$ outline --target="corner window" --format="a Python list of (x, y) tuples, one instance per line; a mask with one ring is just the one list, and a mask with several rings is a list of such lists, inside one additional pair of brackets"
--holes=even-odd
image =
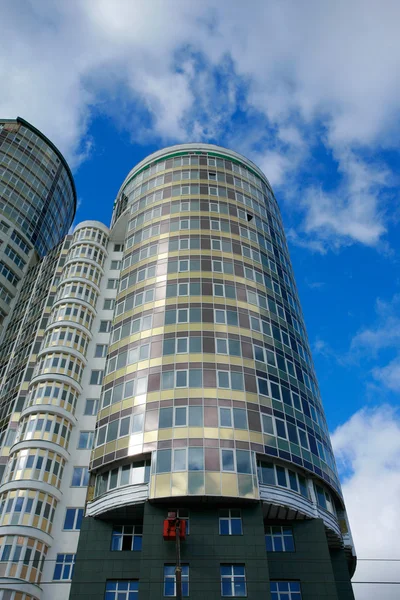
[(111, 327), (111, 321), (107, 321), (103, 320), (101, 322), (100, 320), (99, 331), (101, 333), (107, 333), (110, 331)]
[(56, 563), (53, 576), (53, 581), (67, 581), (72, 579), (75, 560), (75, 554), (57, 554)]
[(112, 310), (114, 309), (115, 301), (116, 300), (107, 298), (105, 299), (104, 300), (103, 309), (106, 310)]
[(301, 600), (301, 592), (300, 583), (296, 581), (270, 581), (271, 600)]
[(84, 411), (84, 415), (90, 415), (92, 416), (97, 415), (98, 410), (98, 406), (99, 400), (97, 399), (86, 399), (85, 407)]
[(73, 472), (71, 487), (85, 487), (88, 485), (89, 479), (89, 475), (88, 468), (86, 467), (74, 467)]
[(294, 552), (295, 550), (293, 534), (293, 529), (289, 526), (271, 526), (266, 528), (265, 540), (266, 542), (266, 550), (270, 552)]
[(103, 376), (103, 371), (101, 370), (92, 370), (91, 373), (89, 384), (92, 385), (100, 385), (102, 384)]
[(107, 354), (107, 345), (103, 344), (97, 344), (95, 348), (94, 358), (104, 358)]
[(94, 432), (92, 431), (81, 431), (79, 435), (78, 445), (78, 449), (92, 449), (94, 436)]
[(83, 508), (67, 508), (64, 523), (63, 529), (69, 531), (79, 531), (81, 526), (84, 510)]

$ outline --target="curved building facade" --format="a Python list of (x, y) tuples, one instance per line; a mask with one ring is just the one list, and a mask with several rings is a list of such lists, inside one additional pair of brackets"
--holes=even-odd
[(40, 257), (46, 255), (68, 232), (76, 211), (76, 193), (75, 186), (69, 166), (59, 150), (45, 135), (19, 116), (16, 120), (0, 120), (0, 213), (19, 226), (29, 243), (33, 245)]
[(352, 570), (354, 559), (339, 480), (312, 360), (279, 209), (267, 178), (251, 161), (227, 149), (202, 144), (188, 144), (167, 148), (150, 156), (131, 171), (120, 190), (114, 206), (112, 232), (125, 245), (99, 410), (91, 465), (92, 477), (86, 515), (102, 519), (115, 518), (121, 511), (138, 510), (158, 510), (166, 517), (166, 507), (174, 507), (183, 514), (196, 513), (203, 502), (215, 511), (216, 524), (222, 511), (260, 509), (260, 531), (272, 527), (283, 527), (298, 521), (318, 520), (323, 526), (329, 548), (345, 548)]
[(64, 238), (72, 224), (76, 209), (76, 189), (70, 169), (61, 153), (47, 137), (25, 120), (18, 117), (16, 120), (0, 119), (0, 337), (8, 315), (13, 305), (21, 282), (29, 267), (37, 262), (39, 257), (43, 257)]
[[(355, 553), (279, 209), (267, 177), (250, 160), (226, 148), (204, 144), (186, 144), (163, 149), (146, 158), (130, 172), (117, 194), (110, 229), (97, 221), (85, 221), (65, 238), (75, 211), (75, 189), (67, 164), (48, 140), (23, 120), (1, 121), (0, 142), (0, 260), (16, 273), (12, 249), (22, 258), (21, 239), (29, 250), (12, 289), (6, 276), (4, 286), (12, 295), (0, 349), (0, 600), (153, 600), (180, 595), (177, 573), (181, 573), (183, 598), (247, 597), (251, 600), (354, 600), (350, 579), (355, 569)], [(163, 538), (165, 520), (170, 513), (185, 523), (186, 535), (180, 544), (181, 570), (176, 571), (176, 544)], [(35, 180), (37, 196), (28, 194)], [(0, 270), (0, 309), (3, 281)]]

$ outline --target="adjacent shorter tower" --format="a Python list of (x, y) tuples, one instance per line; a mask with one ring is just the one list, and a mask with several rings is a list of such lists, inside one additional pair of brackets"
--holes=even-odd
[[(187, 535), (181, 546), (183, 597), (194, 598), (247, 597), (254, 600), (353, 600), (350, 578), (355, 569), (355, 555), (278, 205), (266, 177), (251, 161), (225, 148), (203, 144), (176, 145), (151, 155), (130, 172), (117, 195), (110, 229), (96, 221), (85, 221), (66, 237), (74, 212), (75, 191), (69, 170), (57, 151), (48, 143), (60, 163), (53, 182), (37, 192), (44, 219), (35, 220), (35, 202), (29, 213), (36, 227), (18, 232), (29, 243), (33, 256), (15, 289), (15, 299), (2, 336), (0, 406), (5, 406), (0, 464), (0, 600), (66, 599), (147, 600), (177, 595), (175, 544), (163, 540), (163, 523), (170, 511), (185, 521)], [(15, 128), (47, 140), (21, 119), (3, 122), (8, 137)], [(1, 195), (10, 228), (17, 228), (16, 202)], [(29, 162), (11, 182), (22, 194), (32, 168)], [(10, 156), (12, 139), (2, 155), (0, 132), (0, 164)]]

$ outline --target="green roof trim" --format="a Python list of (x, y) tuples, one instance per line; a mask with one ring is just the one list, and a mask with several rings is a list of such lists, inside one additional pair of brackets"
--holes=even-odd
[[(155, 160), (151, 161), (133, 174), (128, 180), (120, 192), (123, 192), (128, 184), (132, 181), (132, 179), (138, 175), (142, 172), (148, 169), (151, 164), (155, 164), (175, 157), (182, 156), (186, 156), (189, 154), (194, 154), (201, 155), (205, 153), (204, 151), (194, 151), (190, 152), (186, 151), (178, 152), (165, 155)], [(260, 179), (260, 174), (253, 170), (248, 165), (244, 163), (239, 160), (232, 158), (231, 156), (220, 153), (209, 151), (207, 155), (225, 159), (230, 161), (238, 165), (244, 165), (255, 176)], [(268, 182), (264, 181), (265, 185), (267, 185), (268, 189), (273, 193)]]

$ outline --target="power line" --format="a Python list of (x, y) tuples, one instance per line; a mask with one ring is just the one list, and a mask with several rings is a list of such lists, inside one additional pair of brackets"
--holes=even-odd
[[(400, 558), (357, 558), (357, 562), (363, 561), (366, 562), (400, 562)], [(303, 562), (312, 563), (325, 562), (330, 563), (332, 558), (328, 557), (326, 559), (322, 558), (311, 559), (299, 558), (298, 562), (305, 563)], [(23, 559), (14, 560), (10, 559), (1, 562), (13, 563), (24, 562), (29, 563), (35, 561), (35, 558), (31, 558), (27, 560)], [(102, 558), (77, 558), (74, 563), (80, 562), (99, 561), (105, 560)], [(277, 560), (282, 555), (294, 555), (297, 553), (287, 551), (285, 552), (271, 552)], [(193, 560), (196, 562), (203, 560), (209, 560), (209, 556), (205, 557), (198, 556), (196, 557), (186, 557), (186, 560)], [(63, 555), (70, 555), (68, 554), (76, 555), (76, 551), (65, 551), (56, 553)], [(45, 558), (44, 563), (57, 562), (58, 558)], [(146, 557), (140, 557), (140, 562), (154, 560), (154, 558)], [(135, 553), (139, 559), (139, 551), (129, 551)], [(217, 561), (223, 560), (216, 557)], [(116, 550), (110, 552), (121, 552)], [(230, 556), (225, 560), (229, 560)], [(167, 556), (165, 560), (168, 560)], [(162, 557), (160, 560), (164, 560)]]
[[(353, 585), (355, 584), (372, 585), (400, 585), (400, 581), (360, 581), (338, 580), (333, 579), (331, 580), (311, 580), (295, 579), (291, 580), (287, 579), (281, 579), (284, 581), (293, 581), (301, 583), (320, 584), (330, 584), (345, 583)], [(58, 580), (54, 581), (46, 581), (38, 582), (34, 585), (63, 584), (70, 584), (74, 582), (71, 580), (66, 581), (64, 580)], [(202, 582), (209, 583), (215, 583), (217, 579), (207, 580), (203, 578), (195, 580), (189, 578), (189, 582), (196, 583)], [(246, 584), (251, 583), (265, 583), (277, 581), (282, 581), (275, 579), (266, 581), (264, 580), (254, 580), (246, 579)], [(100, 583), (98, 579), (97, 580), (77, 581), (80, 584), (87, 584)], [(17, 580), (18, 585), (32, 585), (32, 582)], [(164, 579), (160, 580), (155, 580), (154, 578), (148, 579), (153, 583), (164, 583)], [(120, 579), (113, 577), (111, 581), (119, 580), (124, 581), (130, 580), (132, 579), (124, 577)], [(137, 578), (133, 577), (132, 580), (138, 581), (141, 581)], [(16, 583), (16, 579), (13, 577), (13, 583)]]
[[(357, 562), (361, 561), (374, 562), (400, 562), (400, 558), (357, 558)], [(330, 556), (326, 558), (306, 559), (299, 558), (298, 562), (306, 562), (310, 563), (325, 562), (331, 562)], [(276, 560), (283, 555), (294, 555), (297, 553), (287, 551), (285, 552), (271, 552), (271, 554), (276, 555)], [(101, 561), (105, 559), (101, 558), (78, 558), (75, 562)], [(193, 560), (197, 562), (201, 560), (209, 560), (209, 556), (203, 557), (197, 556), (199, 557), (186, 558), (186, 560)], [(2, 562), (13, 563), (24, 562), (24, 560), (25, 559), (20, 559), (14, 560), (10, 559)], [(45, 558), (44, 563), (57, 562), (58, 558)], [(57, 554), (67, 555), (69, 554), (76, 555), (76, 551), (64, 551)], [(140, 557), (141, 562), (148, 560), (155, 560), (154, 558), (144, 557)], [(139, 559), (139, 551), (129, 551), (135, 553)], [(31, 558), (25, 562), (29, 563), (35, 560)], [(168, 556), (164, 559), (168, 561)], [(115, 553), (120, 552), (116, 550)], [(160, 560), (164, 560), (162, 557)], [(220, 560), (218, 557), (216, 560)]]

